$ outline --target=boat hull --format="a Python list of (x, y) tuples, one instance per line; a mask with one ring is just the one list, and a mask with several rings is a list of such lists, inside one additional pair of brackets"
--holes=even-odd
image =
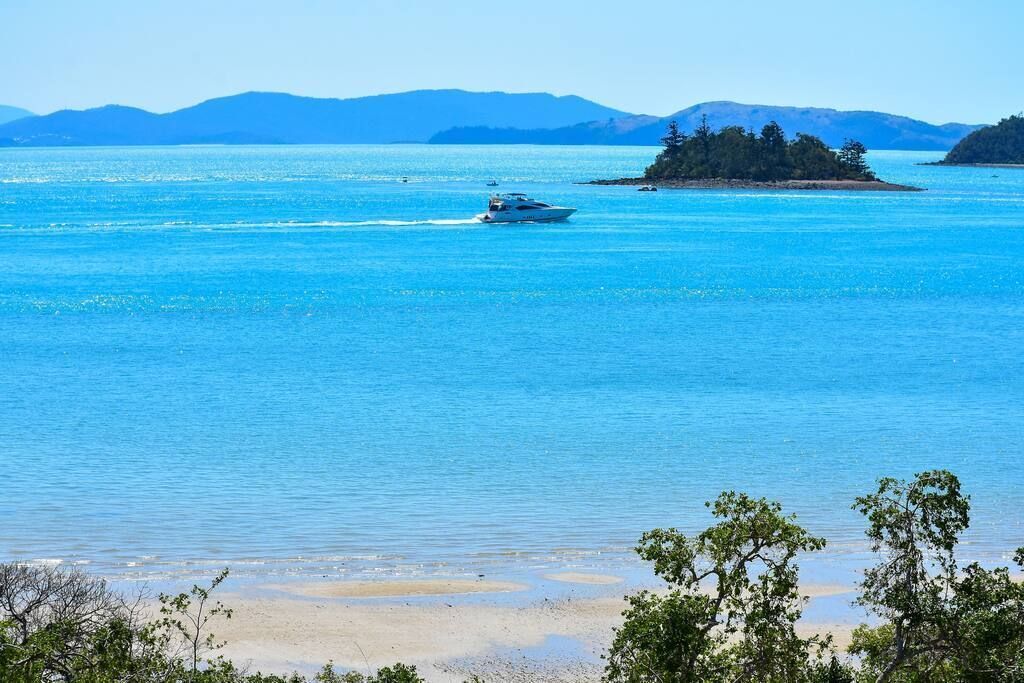
[(490, 213), (481, 214), (475, 217), (482, 222), (489, 223), (536, 223), (555, 222), (565, 220), (575, 213), (577, 209), (560, 207), (533, 212), (524, 212), (510, 216), (502, 215), (512, 212)]

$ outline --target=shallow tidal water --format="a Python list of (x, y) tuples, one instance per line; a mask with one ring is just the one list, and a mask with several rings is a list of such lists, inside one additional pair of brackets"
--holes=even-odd
[[(700, 529), (709, 521), (702, 503), (727, 487), (776, 498), (831, 545), (822, 562), (858, 561), (864, 550), (862, 521), (849, 505), (878, 478), (945, 466), (959, 474), (974, 501), (964, 555), (1004, 563), (1024, 535), (1024, 170), (919, 167), (939, 154), (876, 152), (869, 159), (883, 179), (929, 188), (923, 193), (660, 191), (575, 185), (574, 181), (639, 174), (657, 151), (651, 148), (395, 146), (1, 149), (0, 172), (0, 560), (79, 563), (106, 577), (158, 579), (191, 576), (228, 564), (240, 576), (335, 574), (349, 576), (497, 572), (556, 566), (629, 567), (634, 539), (653, 525)], [(568, 223), (486, 227), (471, 220), (484, 209), (491, 177), (501, 187), (581, 209)]]

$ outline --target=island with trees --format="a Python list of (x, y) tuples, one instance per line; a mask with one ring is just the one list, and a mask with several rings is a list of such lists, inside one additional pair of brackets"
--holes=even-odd
[(1003, 167), (1024, 167), (1024, 113), (1001, 120), (997, 125), (982, 128), (969, 134), (953, 147), (942, 161), (932, 163), (933, 165)]
[(855, 140), (849, 140), (837, 151), (830, 148), (819, 138), (799, 132), (794, 139), (787, 139), (783, 129), (774, 121), (764, 126), (759, 134), (738, 126), (727, 126), (716, 131), (710, 128), (705, 117), (690, 135), (681, 132), (675, 120), (670, 123), (662, 140), (664, 148), (642, 177), (590, 181), (593, 185), (648, 185), (675, 188), (717, 188), (918, 191), (922, 188), (884, 182), (877, 178), (866, 162), (866, 146)]

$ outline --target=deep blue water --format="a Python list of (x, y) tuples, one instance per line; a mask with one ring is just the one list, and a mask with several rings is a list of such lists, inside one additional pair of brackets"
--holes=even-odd
[[(778, 498), (841, 556), (862, 549), (862, 521), (848, 506), (879, 477), (949, 466), (973, 495), (974, 521), (966, 554), (997, 561), (1024, 539), (1024, 171), (922, 167), (937, 154), (876, 152), (870, 159), (881, 176), (930, 188), (924, 193), (765, 193), (745, 191), (661, 191), (574, 185), (572, 181), (637, 174), (655, 153), (651, 148), (381, 147), (220, 147), (0, 150), (0, 559), (80, 561), (109, 576), (156, 576), (228, 563), (238, 572), (468, 571), (565, 562), (620, 562), (641, 530), (662, 524), (695, 529), (707, 522), (702, 502), (727, 487)], [(483, 209), (492, 176), (502, 187), (581, 209), (571, 221), (558, 225), (484, 226), (468, 220)]]

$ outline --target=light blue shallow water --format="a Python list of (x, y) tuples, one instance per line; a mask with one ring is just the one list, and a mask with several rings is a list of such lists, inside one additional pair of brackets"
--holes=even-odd
[[(239, 573), (474, 571), (566, 562), (617, 563), (642, 529), (673, 523), (693, 530), (707, 521), (701, 502), (727, 487), (778, 498), (843, 556), (862, 549), (860, 520), (848, 505), (878, 477), (948, 466), (961, 475), (975, 502), (968, 554), (996, 561), (1024, 538), (1024, 171), (921, 167), (935, 154), (875, 153), (870, 161), (884, 178), (929, 187), (926, 193), (636, 192), (629, 188), (577, 186), (573, 180), (637, 174), (655, 153), (649, 148), (577, 148), (381, 146), (0, 150), (0, 558), (89, 562), (96, 572), (116, 576), (174, 576), (228, 563)], [(490, 180), (581, 210), (566, 224), (507, 227), (474, 225)]]

